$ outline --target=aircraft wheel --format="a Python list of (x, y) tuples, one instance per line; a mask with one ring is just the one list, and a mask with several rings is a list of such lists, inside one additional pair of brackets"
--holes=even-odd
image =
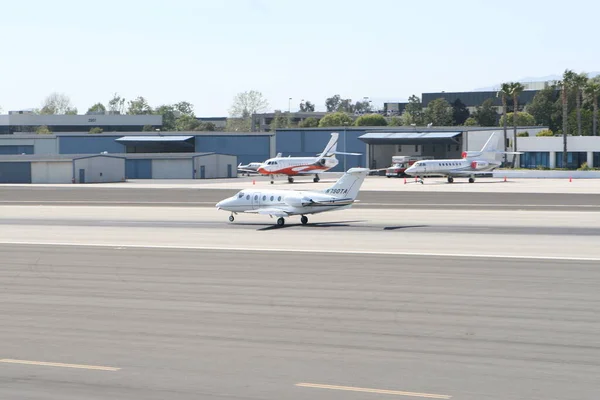
[(281, 217), (277, 219), (277, 225), (279, 226), (283, 226), (285, 223), (285, 219), (282, 217)]
[(321, 180), (317, 177), (315, 177), (313, 180), (314, 183), (317, 183)]
[(308, 217), (304, 216), (302, 216), (301, 218), (301, 222), (304, 226), (305, 225), (308, 223)]
[(235, 216), (231, 215), (229, 217), (229, 221), (232, 222), (233, 222), (235, 218), (233, 217)]
[(288, 181), (289, 183), (293, 183), (294, 182), (294, 178), (290, 177), (288, 177)]
[(270, 184), (274, 184), (274, 181), (270, 181)]
[(474, 183), (475, 181), (476, 180), (472, 177), (470, 178), (469, 179), (469, 183)]
[(453, 177), (448, 177), (447, 179), (448, 183), (453, 183)]

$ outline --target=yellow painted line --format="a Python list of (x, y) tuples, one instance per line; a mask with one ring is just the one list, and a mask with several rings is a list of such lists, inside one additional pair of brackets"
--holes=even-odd
[(19, 364), (57, 367), (68, 368), (85, 369), (92, 370), (115, 371), (121, 370), (119, 368), (110, 367), (102, 366), (84, 365), (76, 364), (70, 364), (49, 362), (33, 361), (24, 360), (8, 359), (0, 359), (0, 362), (4, 363)]
[(360, 392), (379, 394), (395, 395), (402, 396), (407, 396), (424, 398), (439, 399), (449, 399), (453, 396), (447, 395), (435, 394), (423, 393), (400, 391), (380, 389), (366, 388), (343, 386), (325, 385), (321, 384), (307, 383), (299, 383), (294, 386), (302, 387), (324, 389), (347, 391)]

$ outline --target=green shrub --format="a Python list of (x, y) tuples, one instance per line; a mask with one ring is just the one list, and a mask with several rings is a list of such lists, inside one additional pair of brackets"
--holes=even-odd
[(554, 136), (554, 134), (550, 129), (546, 129), (541, 131), (536, 134), (537, 137), (552, 136)]
[(517, 133), (517, 137), (529, 137), (529, 132), (525, 131), (526, 132), (521, 132)]

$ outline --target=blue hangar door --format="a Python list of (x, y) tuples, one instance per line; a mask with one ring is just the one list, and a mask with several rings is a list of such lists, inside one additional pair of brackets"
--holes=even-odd
[(148, 159), (127, 159), (126, 162), (126, 175), (128, 179), (152, 179), (152, 160)]
[(0, 162), (0, 183), (31, 183), (31, 162)]

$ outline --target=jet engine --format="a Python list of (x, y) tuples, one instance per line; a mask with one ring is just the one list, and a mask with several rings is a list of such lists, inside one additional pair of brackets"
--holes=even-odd
[(313, 203), (313, 202), (314, 201), (309, 198), (301, 196), (295, 195), (289, 195), (284, 198), (284, 202), (288, 205), (294, 207), (304, 207), (309, 205)]
[(489, 166), (489, 163), (485, 161), (474, 161), (472, 162), (471, 163), (471, 168), (475, 170), (480, 170), (485, 168)]
[(326, 160), (325, 158), (321, 158), (318, 162), (320, 165), (325, 166), (326, 164)]

